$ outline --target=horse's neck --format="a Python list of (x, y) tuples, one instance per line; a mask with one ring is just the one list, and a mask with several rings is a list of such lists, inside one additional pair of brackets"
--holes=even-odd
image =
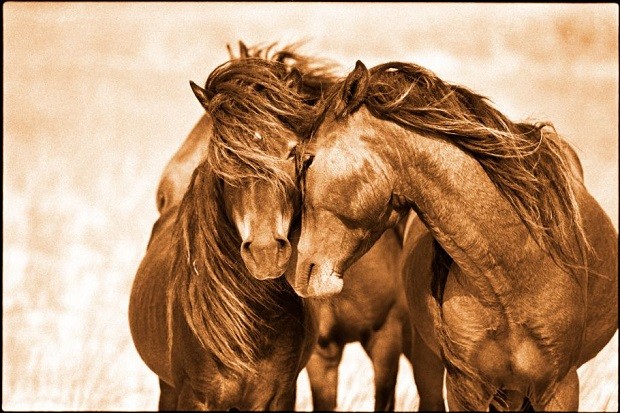
[(511, 282), (517, 267), (528, 254), (539, 254), (540, 250), (530, 237), (527, 229), (509, 203), (500, 193), (478, 162), (472, 157), (445, 140), (421, 136), (398, 127), (393, 135), (394, 141), (390, 147), (394, 148), (392, 160), (394, 169), (398, 175), (395, 180), (395, 193), (408, 200), (440, 244), (467, 276), (468, 281), (485, 297), (492, 298), (502, 294)]

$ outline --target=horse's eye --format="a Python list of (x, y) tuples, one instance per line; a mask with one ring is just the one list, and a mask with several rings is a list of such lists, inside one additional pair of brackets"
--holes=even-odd
[(292, 159), (296, 156), (297, 152), (297, 146), (299, 145), (295, 145), (290, 151), (287, 157), (287, 159)]
[(303, 164), (304, 164), (306, 168), (310, 167), (314, 159), (314, 155), (307, 154), (303, 156)]

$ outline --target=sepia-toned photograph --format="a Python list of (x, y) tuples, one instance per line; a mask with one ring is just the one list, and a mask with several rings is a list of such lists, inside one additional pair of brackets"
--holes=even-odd
[(2, 411), (156, 411), (161, 410), (272, 411), (618, 411), (619, 5), (612, 3), (133, 2), (3, 2), (3, 219)]

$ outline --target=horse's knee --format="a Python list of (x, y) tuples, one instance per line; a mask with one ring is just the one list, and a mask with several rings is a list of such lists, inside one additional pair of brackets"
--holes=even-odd
[(177, 390), (173, 387), (164, 382), (163, 380), (159, 379), (160, 387), (160, 397), (158, 406), (158, 410), (163, 411), (172, 411), (176, 410), (178, 401), (178, 394)]
[(541, 410), (546, 411), (577, 411), (579, 406), (579, 379), (576, 370), (573, 369), (560, 381), (554, 387), (550, 387), (548, 391), (543, 394), (542, 398), (544, 401), (537, 399), (531, 400), (533, 408), (537, 411)]
[(344, 344), (338, 342), (325, 337), (319, 337), (319, 338), (315, 347), (315, 354), (321, 357), (325, 364), (329, 366), (337, 366), (340, 362), (342, 355)]

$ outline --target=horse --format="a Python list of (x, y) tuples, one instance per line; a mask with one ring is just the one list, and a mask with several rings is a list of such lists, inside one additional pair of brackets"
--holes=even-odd
[[(191, 175), (188, 188), (179, 204), (174, 204), (174, 196), (165, 196), (159, 204), (162, 214), (154, 226), (147, 250), (134, 280), (129, 307), (130, 328), (136, 348), (148, 367), (159, 376), (161, 392), (159, 406), (161, 410), (184, 409), (244, 409), (293, 410), (295, 401), (297, 376), (306, 363), (316, 342), (316, 321), (310, 303), (298, 297), (282, 274), (287, 263), (290, 246), (287, 239), (292, 207), (297, 201), (294, 177), (294, 162), (287, 161), (300, 133), (297, 129), (308, 119), (308, 97), (300, 91), (299, 76), (280, 61), (248, 58), (230, 61), (216, 68), (208, 78), (204, 89), (190, 82), (194, 93), (209, 115), (206, 143), (190, 146), (204, 149), (204, 154), (186, 157), (190, 162), (203, 158)], [(243, 249), (256, 255), (254, 248), (242, 243), (241, 236), (255, 233), (257, 227), (277, 241), (276, 262), (268, 262), (258, 276), (251, 275), (242, 259)], [(257, 205), (268, 206), (256, 220), (247, 219), (246, 211), (255, 212)]]
[[(375, 374), (375, 410), (393, 410), (395, 388), (400, 354), (405, 354), (411, 363), (411, 336), (406, 299), (400, 278), (400, 258), (405, 220), (389, 232), (348, 272), (354, 274), (352, 281), (339, 296), (328, 301), (320, 300), (312, 306), (318, 318), (319, 342), (306, 366), (315, 410), (334, 410), (337, 405), (338, 369), (346, 343), (360, 342), (371, 360)], [(188, 187), (192, 172), (198, 165), (204, 154), (213, 122), (206, 112), (164, 169), (157, 189), (157, 208), (162, 216), (170, 209), (178, 205)], [(255, 57), (280, 61), (302, 73), (302, 92), (315, 98), (307, 103), (314, 104), (325, 90), (338, 80), (332, 73), (335, 67), (327, 62), (300, 55), (290, 46), (270, 55), (271, 46), (264, 48), (256, 46), (248, 48), (240, 41), (238, 58), (229, 50), (231, 60)], [(249, 204), (244, 214), (256, 217), (264, 217), (266, 207), (278, 212), (277, 204), (269, 202)], [(289, 237), (294, 251), (298, 232), (298, 224)], [(369, 288), (382, 282), (382, 289), (368, 293)], [(243, 219), (237, 219), (236, 224), (241, 236)], [(254, 275), (255, 264), (246, 262), (247, 268)], [(258, 206), (254, 211), (250, 210), (252, 205)], [(289, 270), (288, 277), (292, 280), (292, 274)], [(294, 269), (294, 255), (291, 269)]]
[(445, 366), (448, 407), (452, 410), (518, 409), (527, 403), (536, 410), (577, 410), (579, 399), (577, 368), (596, 355), (617, 331), (617, 257), (618, 235), (607, 215), (574, 173), (580, 168), (570, 165), (561, 138), (550, 123), (513, 123), (485, 98), (462, 86), (445, 82), (422, 66), (394, 61), (368, 69), (359, 60), (354, 70), (329, 92), (318, 108), (311, 139), (297, 157), (302, 165), (302, 220), (294, 287), (301, 297), (327, 297), (343, 290), (343, 272), (409, 209), (415, 211), (428, 234), (405, 244), (409, 275), (405, 280), (412, 323), (419, 339), (414, 344), (414, 376), (417, 367), (435, 372), (423, 378), (430, 387), (441, 384), (440, 362)]

